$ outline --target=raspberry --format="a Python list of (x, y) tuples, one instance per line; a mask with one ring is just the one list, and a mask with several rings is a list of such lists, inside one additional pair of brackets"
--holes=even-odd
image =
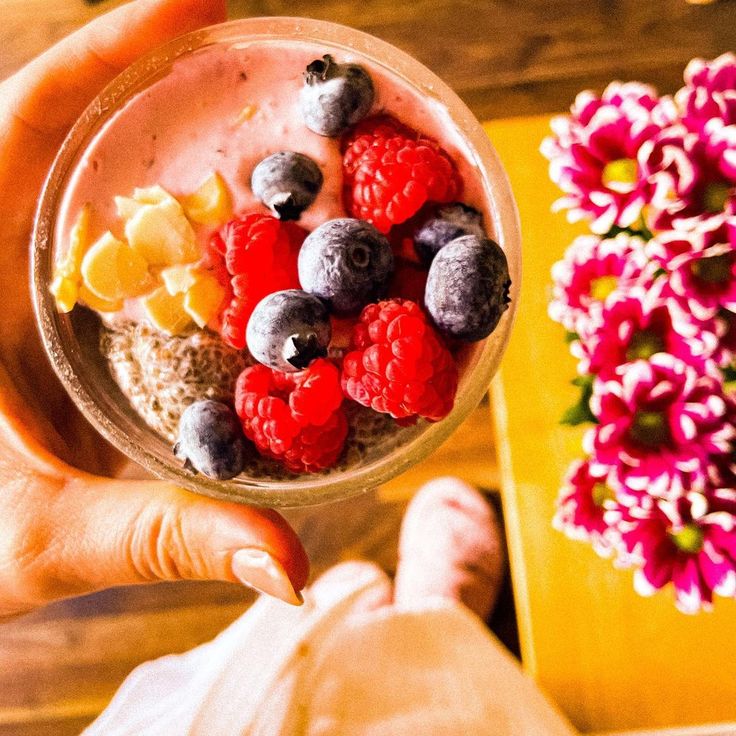
[(343, 397), (337, 368), (327, 359), (318, 359), (303, 371), (295, 373), (282, 373), (259, 364), (244, 370), (237, 379), (235, 390), (235, 407), (247, 437), (252, 440), (261, 454), (283, 462), (288, 469), (294, 472), (317, 472), (335, 464), (343, 448), (348, 430), (347, 420), (342, 407)]
[(420, 417), (436, 422), (448, 414), (453, 406), (458, 383), (458, 371), (452, 356), (417, 304), (409, 300), (393, 299), (366, 306), (353, 332), (352, 351), (346, 355), (343, 362), (342, 387), (347, 396), (363, 405), (407, 423)]
[(298, 252), (306, 232), (293, 223), (280, 221), (268, 215), (250, 214), (230, 221), (222, 227), (220, 233), (213, 236), (205, 255), (206, 262), (220, 265), (211, 268), (220, 278), (223, 264), (230, 281), (231, 296), (222, 316), (221, 336), (227, 344), (237, 349), (243, 349), (246, 343), (245, 332), (249, 318), (259, 301), (273, 292), (288, 289), (299, 288), (297, 265)]
[(364, 121), (346, 140), (343, 162), (343, 196), (346, 209), (352, 216), (369, 221), (381, 232), (388, 233), (392, 226), (403, 222), (415, 214), (428, 201), (443, 203), (457, 200), (463, 185), (454, 164), (448, 155), (435, 141), (409, 129), (385, 116)]

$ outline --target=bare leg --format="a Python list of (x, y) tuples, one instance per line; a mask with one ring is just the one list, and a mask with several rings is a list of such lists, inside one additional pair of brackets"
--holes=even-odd
[(505, 558), (499, 522), (494, 510), (477, 490), (456, 478), (446, 477), (433, 480), (423, 486), (409, 504), (402, 525), (399, 544), (399, 559), (395, 582), (395, 602), (402, 607), (412, 607), (427, 597), (442, 597), (460, 601), (482, 618), (487, 619), (495, 604), (501, 584)]

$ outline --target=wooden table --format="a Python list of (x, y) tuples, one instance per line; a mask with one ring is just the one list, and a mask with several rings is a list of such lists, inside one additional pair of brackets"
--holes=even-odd
[[(535, 150), (547, 121), (495, 122), (489, 130), (518, 188), (525, 236), (526, 280), (516, 332), (495, 396), (507, 395), (508, 429), (515, 441), (500, 446), (503, 470), (516, 472), (516, 484), (507, 483), (506, 503), (526, 666), (584, 729), (675, 722), (676, 697), (684, 702), (681, 721), (720, 717), (718, 699), (727, 704), (730, 693), (715, 675), (694, 690), (686, 688), (689, 658), (690, 675), (711, 671), (717, 639), (734, 607), (720, 607), (715, 617), (677, 618), (664, 598), (643, 602), (630, 593), (628, 575), (616, 573), (585, 547), (568, 542), (549, 528), (559, 469), (576, 448), (577, 436), (556, 429), (553, 422), (572, 394), (565, 383), (573, 364), (549, 362), (551, 349), (564, 354), (552, 325), (541, 315), (545, 272), (570, 234), (559, 219), (550, 220), (546, 209), (553, 195)], [(680, 85), (683, 65), (694, 55), (713, 56), (735, 46), (736, 2), (694, 8), (679, 0), (471, 0), (229, 0), (231, 15), (301, 15), (348, 24), (382, 37), (413, 54), (451, 84), (481, 119), (561, 111), (583, 87), (601, 87), (614, 78), (642, 78), (670, 93)], [(237, 586), (215, 583), (183, 583), (116, 589), (51, 606), (0, 628), (0, 736), (74, 735), (99, 712), (126, 674), (140, 661), (170, 652), (182, 651), (208, 639), (244, 611), (252, 596)], [(390, 566), (401, 505), (423, 479), (450, 471), (486, 487), (497, 487), (499, 476), (487, 412), (483, 406), (436, 455), (383, 489), (379, 498), (364, 497), (316, 515), (293, 514), (319, 569), (333, 561), (362, 553)], [(92, 17), (121, 1), (89, 5), (80, 0), (0, 0), (0, 79)], [(674, 653), (644, 640), (663, 641), (660, 625), (706, 640), (694, 654), (695, 638), (685, 639), (688, 647)], [(542, 449), (555, 448), (549, 465), (538, 462)], [(521, 406), (510, 395), (514, 387), (530, 399)], [(625, 655), (636, 644), (636, 663)], [(633, 612), (640, 629), (631, 633)], [(723, 670), (733, 682), (733, 668)]]
[(502, 473), (502, 488), (524, 665), (582, 731), (680, 725), (736, 720), (736, 659), (732, 650), (736, 624), (736, 601), (717, 599), (714, 613), (686, 616), (675, 609), (669, 591), (645, 599), (634, 593), (630, 572), (615, 570), (610, 561), (598, 558), (589, 546), (571, 541), (550, 526), (560, 481), (570, 461), (581, 455), (581, 432), (558, 424), (562, 411), (574, 401), (575, 393), (569, 382), (575, 374), (575, 362), (564, 347), (562, 327), (552, 324), (546, 314), (550, 268), (581, 228), (567, 226), (562, 215), (550, 215), (549, 206), (559, 194), (546, 175), (547, 164), (535, 150), (549, 129), (546, 117), (497, 121), (487, 125), (487, 132), (499, 151), (511, 179), (521, 214), (524, 262), (520, 307), (510, 344), (492, 392)]

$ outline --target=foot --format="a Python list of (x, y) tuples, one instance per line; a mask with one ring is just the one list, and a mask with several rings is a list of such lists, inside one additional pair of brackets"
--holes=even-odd
[(446, 477), (433, 480), (423, 486), (412, 499), (404, 516), (399, 543), (399, 561), (396, 574), (394, 599), (398, 606), (415, 607), (422, 599), (441, 597), (460, 601), (485, 621), (493, 610), (502, 582), (505, 555), (500, 523), (494, 510), (477, 490), (456, 478)]

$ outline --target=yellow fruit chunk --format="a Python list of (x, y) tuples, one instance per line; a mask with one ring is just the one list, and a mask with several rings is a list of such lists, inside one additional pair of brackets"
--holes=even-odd
[(81, 273), (84, 284), (95, 296), (107, 301), (114, 301), (143, 294), (153, 288), (153, 281), (148, 272), (148, 265), (145, 259), (125, 243), (117, 239), (107, 231), (86, 253), (81, 263)]
[(217, 279), (209, 274), (199, 273), (195, 282), (186, 292), (184, 296), (183, 306), (186, 311), (200, 328), (204, 328), (216, 315), (225, 296), (225, 290), (217, 280)]
[(152, 324), (157, 328), (171, 335), (177, 334), (183, 330), (191, 324), (191, 317), (183, 310), (184, 294), (171, 295), (164, 287), (160, 287), (143, 299), (143, 305)]
[(112, 301), (100, 298), (91, 291), (83, 284), (79, 287), (78, 294), (78, 299), (90, 308), (99, 312), (115, 312), (119, 311), (123, 308), (124, 304), (123, 300), (116, 300)]
[(180, 204), (174, 199), (170, 197), (155, 204), (144, 204), (125, 224), (125, 235), (131, 247), (151, 265), (171, 265), (196, 261), (200, 256), (196, 243), (195, 234)]
[(181, 202), (188, 218), (195, 222), (212, 226), (220, 226), (229, 220), (232, 214), (232, 200), (226, 184), (218, 172), (214, 172), (204, 180), (195, 192), (182, 198)]
[(132, 197), (115, 196), (114, 199), (118, 216), (124, 220), (130, 219), (146, 204), (152, 205), (159, 204), (166, 201), (175, 201), (174, 197), (159, 185), (155, 185), (147, 188), (136, 188)]
[(197, 277), (196, 272), (191, 265), (175, 265), (162, 270), (160, 275), (165, 286), (169, 294), (173, 295), (185, 292), (195, 284)]
[(54, 271), (54, 276), (50, 290), (55, 299), (58, 310), (63, 313), (69, 312), (74, 306), (78, 297), (78, 287), (80, 279), (80, 269), (83, 256), (89, 245), (89, 230), (90, 208), (89, 204), (84, 204), (70, 233), (69, 247), (58, 261)]
[(84, 255), (89, 245), (89, 234), (90, 204), (84, 204), (70, 233), (69, 247), (63, 257), (59, 262), (57, 267), (56, 274), (66, 277), (74, 278), (78, 280), (81, 263)]
[(50, 290), (55, 299), (58, 311), (62, 313), (67, 313), (71, 311), (75, 305), (78, 298), (78, 283), (76, 279), (67, 277), (58, 272), (51, 283)]

